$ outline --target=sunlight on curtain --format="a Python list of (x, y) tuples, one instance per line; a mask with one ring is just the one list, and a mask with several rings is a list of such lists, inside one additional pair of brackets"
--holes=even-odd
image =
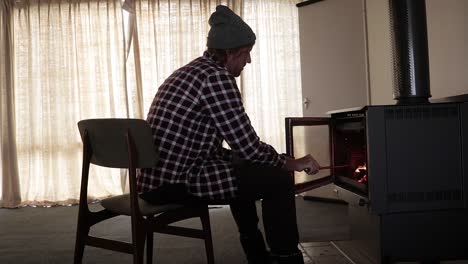
[[(66, 0), (64, 1), (28, 1), (14, 11), (15, 35), (15, 80), (16, 126), (21, 194), (23, 203), (46, 204), (50, 201), (67, 203), (78, 198), (81, 176), (82, 146), (76, 123), (84, 118), (125, 117), (129, 116), (127, 93), (124, 84), (124, 45), (122, 29), (122, 16), (120, 0), (92, 0), (82, 1)], [(120, 169), (108, 174), (108, 169), (97, 169), (93, 167), (91, 173), (99, 173), (99, 177), (90, 177), (89, 192), (90, 197), (100, 197), (122, 193)]]
[(285, 117), (292, 116), (302, 116), (302, 97), (299, 38), (298, 11), (296, 5), (297, 0), (258, 0), (254, 1), (245, 1), (243, 9), (243, 18), (253, 29), (257, 36), (257, 40), (251, 54), (252, 64), (246, 67), (242, 76), (242, 90), (245, 107), (257, 132), (262, 140), (272, 145), (279, 152), (285, 152)]
[[(230, 6), (236, 13), (241, 15), (252, 28), (257, 36), (257, 42), (252, 53), (252, 64), (245, 67), (244, 73), (238, 81), (238, 85), (242, 91), (246, 110), (250, 117), (253, 125), (262, 140), (271, 144), (280, 152), (285, 152), (284, 116), (302, 116), (299, 46), (298, 19), (296, 1), (274, 0), (244, 1), (198, 1), (136, 0), (135, 13), (137, 22), (138, 50), (139, 56), (129, 65), (129, 85), (136, 85), (135, 76), (141, 76), (144, 119), (158, 87), (173, 71), (201, 55), (206, 48), (206, 39), (209, 28), (208, 21), (210, 15), (218, 4), (224, 4)], [(141, 74), (130, 68), (141, 65)], [(140, 89), (136, 87), (129, 90), (137, 91)], [(130, 76), (133, 71), (138, 74)]]
[[(239, 10), (241, 1), (226, 1), (215, 0), (195, 1), (183, 0), (179, 1), (161, 0), (135, 0), (135, 15), (137, 25), (136, 29), (137, 43), (131, 43), (134, 45), (128, 67), (129, 90), (141, 93), (143, 102), (143, 118), (145, 118), (150, 105), (158, 88), (169, 75), (178, 68), (201, 56), (206, 48), (206, 39), (209, 28), (208, 21), (209, 17), (218, 4), (225, 4), (235, 10)], [(137, 77), (141, 77), (141, 87), (135, 87), (138, 82)]]

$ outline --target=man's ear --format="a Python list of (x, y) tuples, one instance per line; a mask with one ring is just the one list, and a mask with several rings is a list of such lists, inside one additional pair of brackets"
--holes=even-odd
[(234, 55), (235, 54), (235, 50), (229, 49), (227, 50), (226, 51), (226, 55)]
[(235, 50), (226, 50), (226, 54), (225, 61), (226, 59), (225, 63), (231, 60), (237, 56), (237, 51)]

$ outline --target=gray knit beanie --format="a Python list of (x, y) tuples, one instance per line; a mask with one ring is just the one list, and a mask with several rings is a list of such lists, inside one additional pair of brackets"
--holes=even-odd
[(218, 5), (215, 12), (211, 16), (209, 20), (210, 30), (207, 39), (207, 48), (224, 49), (231, 49), (240, 47), (255, 43), (256, 37), (251, 28), (236, 14), (226, 6)]

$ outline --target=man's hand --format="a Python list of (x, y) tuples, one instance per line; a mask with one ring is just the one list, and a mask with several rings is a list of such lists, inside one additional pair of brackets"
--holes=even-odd
[(310, 175), (312, 175), (318, 173), (320, 166), (316, 160), (309, 154), (305, 156), (297, 159), (287, 158), (286, 162), (283, 168), (290, 171), (303, 171)]

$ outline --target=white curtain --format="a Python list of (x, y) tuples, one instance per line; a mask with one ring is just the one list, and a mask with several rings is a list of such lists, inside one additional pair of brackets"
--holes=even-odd
[[(252, 61), (238, 81), (243, 94), (246, 108), (261, 139), (275, 146), (279, 152), (284, 152), (284, 116), (301, 116), (299, 48), (296, 0), (258, 0), (252, 1), (222, 0), (159, 0), (127, 0), (134, 9), (128, 24), (120, 0), (9, 0), (0, 4), (0, 51), (8, 54), (0, 56), (1, 120), (1, 152), (0, 183), (3, 202), (0, 206), (11, 207), (21, 205), (46, 205), (75, 203), (78, 198), (81, 177), (82, 147), (76, 123), (84, 118), (118, 117), (144, 118), (158, 87), (171, 72), (202, 54), (205, 49), (209, 16), (218, 4), (226, 4), (243, 17), (257, 34), (257, 42), (252, 53)], [(125, 188), (124, 171), (92, 168), (92, 173), (99, 176), (90, 178), (90, 197), (97, 198), (123, 193)]]
[[(31, 0), (18, 3), (13, 13), (15, 30), (14, 35), (14, 63), (15, 67), (14, 82), (16, 125), (16, 140), (22, 204), (46, 205), (56, 203), (69, 203), (78, 198), (81, 174), (82, 146), (76, 123), (81, 119), (101, 117), (129, 117), (129, 107), (125, 85), (124, 57), (125, 51), (122, 27), (122, 12), (120, 0), (89, 0), (35, 1)], [(90, 178), (90, 195), (96, 197), (108, 196), (122, 191), (119, 171), (109, 173), (105, 170), (93, 171), (99, 176)]]
[(13, 2), (8, 0), (0, 2), (0, 207), (16, 207), (21, 201), (19, 185), (17, 157), (15, 138), (15, 109), (14, 90), (13, 33), (14, 25), (12, 21)]
[(257, 0), (255, 1), (245, 1), (243, 8), (243, 18), (253, 29), (257, 36), (257, 40), (252, 53), (252, 64), (245, 67), (242, 79), (243, 98), (246, 110), (257, 132), (262, 140), (274, 146), (277, 151), (286, 152), (285, 133), (285, 116), (302, 116), (302, 98), (299, 38), (298, 11), (294, 0)]
[(200, 56), (206, 48), (206, 38), (209, 28), (208, 21), (209, 17), (218, 4), (228, 5), (238, 13), (241, 9), (241, 0), (208, 0), (200, 1), (182, 0), (178, 1), (162, 0), (127, 0), (127, 3), (133, 3), (133, 18), (137, 21), (133, 33), (133, 39), (128, 66), (128, 73), (130, 90), (136, 91), (135, 97), (140, 97), (142, 101), (142, 115), (145, 117), (158, 87), (173, 71)]

